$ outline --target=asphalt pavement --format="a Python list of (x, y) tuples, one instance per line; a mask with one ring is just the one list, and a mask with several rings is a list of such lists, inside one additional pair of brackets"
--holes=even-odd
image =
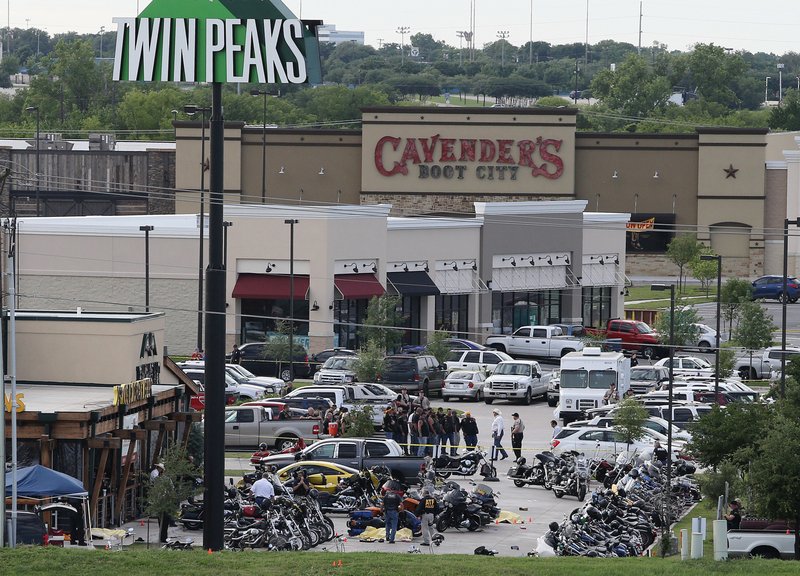
[[(475, 532), (450, 529), (444, 532), (445, 540), (439, 547), (420, 547), (421, 538), (414, 538), (412, 542), (391, 544), (378, 542), (360, 542), (357, 537), (347, 537), (347, 515), (331, 515), (337, 530), (342, 536), (341, 546), (347, 551), (407, 552), (413, 545), (424, 553), (454, 554), (459, 553), (472, 554), (476, 547), (481, 546), (497, 550), (501, 556), (524, 556), (536, 547), (536, 539), (547, 531), (547, 525), (553, 521), (559, 522), (570, 512), (581, 505), (575, 497), (566, 496), (558, 500), (552, 492), (538, 486), (515, 487), (506, 474), (514, 461), (510, 443), (510, 431), (511, 413), (518, 412), (526, 427), (523, 443), (523, 456), (529, 460), (538, 452), (548, 448), (552, 432), (549, 422), (552, 418), (553, 411), (544, 400), (538, 400), (529, 406), (514, 405), (498, 400), (491, 406), (481, 402), (446, 402), (434, 398), (433, 406), (450, 407), (472, 412), (479, 425), (479, 444), (488, 450), (491, 445), (492, 408), (500, 408), (506, 423), (506, 439), (503, 444), (511, 457), (497, 462), (498, 482), (485, 482), (496, 492), (500, 509), (519, 515), (517, 523), (490, 524)], [(149, 527), (149, 539), (152, 546), (158, 546), (158, 523), (137, 520), (124, 525), (124, 529), (133, 528), (135, 532), (134, 540), (147, 541)], [(179, 525), (168, 530), (171, 537), (192, 537), (196, 547), (202, 546), (202, 531), (189, 531)], [(249, 459), (226, 458), (226, 469), (250, 469)], [(450, 477), (469, 491), (474, 488), (474, 483), (483, 483), (483, 477), (477, 476), (464, 478)], [(335, 553), (338, 549), (333, 541), (319, 546), (313, 550)], [(546, 378), (551, 367), (543, 366)]]

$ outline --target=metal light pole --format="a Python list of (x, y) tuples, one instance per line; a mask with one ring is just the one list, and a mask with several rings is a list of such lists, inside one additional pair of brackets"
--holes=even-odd
[(294, 360), (293, 351), (294, 329), (294, 230), (295, 226), (299, 221), (296, 219), (285, 219), (284, 223), (290, 225), (290, 294), (289, 315), (290, 319), (289, 328), (289, 366), (290, 382), (294, 382)]
[(103, 57), (103, 38), (105, 31), (105, 27), (101, 25), (100, 30), (100, 53), (99, 58), (102, 59)]
[(262, 180), (261, 184), (262, 204), (266, 204), (266, 123), (267, 101), (268, 92), (266, 90), (252, 89), (250, 95), (257, 96), (263, 95), (263, 114), (262, 118), (263, 122), (262, 127)]
[(498, 31), (497, 36), (501, 42), (501, 67), (504, 68), (504, 51), (506, 40), (510, 35), (508, 31)]
[(699, 260), (706, 261), (716, 260), (717, 264), (717, 288), (716, 311), (716, 327), (715, 350), (715, 403), (719, 403), (719, 386), (720, 364), (720, 334), (721, 326), (720, 322), (721, 310), (721, 285), (722, 255), (702, 254)]
[(401, 53), (401, 68), (404, 63), (404, 39), (405, 35), (410, 31), (410, 27), (406, 26), (399, 26), (395, 31), (401, 35), (401, 43), (400, 47)]
[(779, 105), (782, 101), (782, 72), (784, 68), (784, 64), (782, 63), (778, 63), (777, 68), (779, 72), (779, 91), (778, 93), (779, 99), (778, 98)]
[(529, 65), (532, 65), (533, 61), (533, 0), (530, 0), (530, 22), (529, 45)]
[(40, 136), (40, 111), (38, 106), (31, 106), (26, 108), (26, 111), (36, 113), (36, 155), (35, 159), (36, 165), (35, 169), (36, 173), (36, 191), (35, 195), (36, 201), (36, 217), (40, 216)]
[(465, 31), (457, 31), (457, 35), (459, 39), (460, 43), (459, 48), (459, 66), (463, 66), (463, 40), (465, 35)]
[(227, 254), (228, 232), (228, 228), (234, 224), (229, 221), (223, 221), (222, 226), (223, 224), (223, 266), (227, 271)]
[(765, 78), (765, 106), (769, 105), (768, 104), (768, 83), (771, 77), (767, 76)]
[(149, 313), (150, 293), (150, 260), (149, 256), (150, 252), (149, 247), (149, 234), (155, 228), (151, 225), (143, 225), (138, 228), (145, 233), (145, 311)]
[[(665, 508), (666, 512), (662, 532), (662, 539), (668, 537), (671, 514), (671, 490), (672, 468), (672, 450), (673, 404), (674, 360), (674, 326), (675, 304), (675, 285), (655, 284), (651, 284), (651, 290), (656, 291), (670, 291), (670, 324), (669, 347), (669, 378), (667, 430), (667, 444), (668, 460), (666, 468), (666, 484), (664, 489), (665, 495)], [(662, 550), (667, 551), (662, 546)]]
[(200, 113), (202, 118), (201, 133), (201, 166), (200, 189), (199, 234), (198, 291), (198, 314), (196, 347), (198, 351), (203, 350), (203, 320), (204, 304), (203, 300), (204, 294), (204, 242), (205, 180), (205, 173), (207, 169), (205, 154), (205, 130), (207, 114), (211, 113), (211, 107), (201, 107), (194, 105), (185, 105), (184, 112), (191, 116)]
[(790, 224), (800, 227), (800, 216), (794, 220), (785, 219), (784, 223), (783, 238), (783, 269), (782, 292), (781, 302), (782, 308), (781, 341), (781, 371), (780, 392), (781, 398), (785, 398), (785, 380), (786, 358), (786, 334), (787, 312), (787, 304), (788, 300), (787, 289), (788, 261), (788, 249), (789, 227)]

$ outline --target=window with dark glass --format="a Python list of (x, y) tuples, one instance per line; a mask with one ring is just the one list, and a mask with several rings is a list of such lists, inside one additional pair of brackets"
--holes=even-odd
[(468, 313), (469, 295), (464, 294), (458, 295), (442, 294), (435, 297), (435, 316), (434, 320), (436, 329), (448, 331), (452, 336), (465, 338), (469, 337), (468, 333)]

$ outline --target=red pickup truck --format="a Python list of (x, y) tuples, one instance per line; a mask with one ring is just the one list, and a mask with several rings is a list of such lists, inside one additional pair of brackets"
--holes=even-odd
[(610, 319), (605, 329), (586, 328), (586, 334), (602, 336), (610, 340), (620, 342), (622, 349), (632, 351), (640, 351), (643, 356), (649, 358), (659, 358), (668, 355), (668, 349), (661, 345), (658, 334), (646, 323), (634, 320)]

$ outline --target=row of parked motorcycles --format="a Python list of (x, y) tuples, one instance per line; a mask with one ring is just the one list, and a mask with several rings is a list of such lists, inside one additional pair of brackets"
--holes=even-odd
[[(543, 486), (547, 490), (552, 490), (557, 499), (566, 496), (574, 496), (583, 503), (589, 491), (589, 483), (592, 472), (592, 463), (581, 453), (574, 451), (567, 451), (558, 456), (549, 451), (545, 451), (535, 455), (533, 463), (528, 464), (526, 458), (519, 458), (509, 471), (508, 476), (513, 479), (515, 486), (520, 487), (531, 485)], [(594, 467), (600, 466), (599, 461)]]
[(666, 468), (658, 462), (611, 463), (604, 461), (605, 465), (596, 467), (595, 474), (601, 486), (592, 495), (590, 501), (568, 514), (562, 523), (552, 522), (547, 533), (538, 539), (537, 548), (528, 555), (547, 556), (627, 557), (641, 555), (654, 541), (660, 529), (671, 525), (692, 505), (701, 498), (696, 482), (690, 476), (695, 470), (694, 465), (684, 462), (673, 463), (671, 486), (666, 486)]
[[(248, 489), (240, 490), (232, 486), (228, 488), (224, 505), (224, 545), (226, 549), (241, 550), (248, 548), (265, 548), (276, 551), (293, 550), (307, 550), (332, 539), (337, 535), (332, 521), (323, 511), (318, 500), (320, 493), (314, 489), (304, 496), (297, 496), (275, 476), (271, 481), (275, 487), (275, 497), (259, 506), (254, 502)], [(182, 504), (178, 520), (186, 529), (201, 529), (203, 525), (204, 508), (203, 503), (190, 499)]]

